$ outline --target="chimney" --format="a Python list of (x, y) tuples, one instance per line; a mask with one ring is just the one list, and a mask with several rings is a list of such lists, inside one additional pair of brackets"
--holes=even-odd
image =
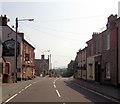
[(23, 39), (24, 39), (24, 33), (18, 33), (19, 36)]
[(44, 59), (44, 55), (41, 55), (41, 59), (45, 60)]
[(113, 29), (115, 27), (116, 23), (117, 15), (115, 15), (112, 14), (108, 17), (108, 21), (106, 27), (107, 25), (107, 29)]
[(7, 22), (10, 20), (5, 16), (7, 15), (2, 16), (1, 14), (0, 19), (0, 26), (7, 26)]

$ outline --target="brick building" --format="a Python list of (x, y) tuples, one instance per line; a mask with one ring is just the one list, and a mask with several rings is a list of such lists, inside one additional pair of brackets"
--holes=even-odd
[(35, 70), (35, 62), (34, 61), (35, 57), (35, 53), (34, 52), (35, 48), (29, 43), (24, 39), (23, 38), (23, 43), (22, 48), (23, 46), (22, 57), (22, 79), (26, 79), (24, 80), (29, 79), (30, 79), (34, 78)]
[(113, 85), (117, 85), (117, 32), (116, 23), (117, 15), (113, 16), (115, 15), (110, 15), (108, 18), (107, 28), (106, 30), (102, 32), (102, 83), (110, 84)]
[[(118, 43), (117, 46), (118, 49), (116, 50), (118, 50), (117, 55), (118, 59), (116, 60), (118, 60), (117, 65), (118, 63), (118, 72), (117, 70), (118, 74), (117, 77), (118, 75), (118, 83), (120, 86), (120, 17), (119, 17), (116, 22), (117, 24), (118, 33), (117, 34), (117, 40), (118, 38), (117, 43)], [(120, 5), (120, 2), (119, 3)]]

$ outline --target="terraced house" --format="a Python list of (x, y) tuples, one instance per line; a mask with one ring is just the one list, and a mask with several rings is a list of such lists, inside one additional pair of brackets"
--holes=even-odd
[[(95, 82), (107, 84), (111, 85), (115, 85), (116, 86), (120, 84), (120, 18), (117, 18), (117, 15), (110, 15), (107, 22), (106, 29), (100, 33), (96, 33), (94, 32), (91, 39), (90, 40), (85, 43), (87, 43), (86, 54), (87, 75), (87, 80), (95, 81)], [(76, 57), (77, 57), (79, 69), (80, 69), (80, 78), (82, 78), (82, 71), (81, 69), (82, 57), (81, 55), (82, 51), (79, 51)]]
[[(117, 44), (118, 42), (117, 49), (118, 47), (117, 51), (118, 49), (117, 55), (118, 59), (116, 60), (118, 60), (117, 64), (118, 62), (118, 69), (117, 73), (118, 71), (117, 77), (118, 75), (118, 83), (120, 87), (120, 17), (119, 17), (116, 22), (117, 24), (118, 33), (117, 34)], [(120, 4), (120, 3), (119, 2), (119, 4)]]

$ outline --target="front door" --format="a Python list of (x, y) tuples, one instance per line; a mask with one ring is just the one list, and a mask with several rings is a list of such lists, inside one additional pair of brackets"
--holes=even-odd
[(100, 80), (101, 75), (100, 68), (101, 70), (101, 65), (97, 62), (95, 62), (95, 81), (100, 83), (100, 81), (101, 79)]

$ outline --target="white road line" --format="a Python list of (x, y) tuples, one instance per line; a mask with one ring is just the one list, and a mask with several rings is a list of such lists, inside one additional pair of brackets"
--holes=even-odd
[(24, 89), (20, 90), (23, 91), (24, 91)]
[(62, 96), (60, 94), (57, 89), (56, 92), (59, 98), (60, 97)]
[(113, 98), (111, 98), (100, 93), (87, 88), (80, 85), (76, 83), (72, 83), (84, 89), (96, 94), (110, 100), (115, 102), (120, 103), (119, 101)]
[(21, 91), (18, 92), (21, 93)]
[(56, 85), (54, 83), (54, 88), (56, 88)]
[(4, 102), (6, 103), (13, 99), (14, 97), (18, 95), (19, 94), (16, 94), (11, 97), (6, 101)]
[(32, 85), (31, 83), (30, 85), (26, 86), (25, 89), (26, 89)]

